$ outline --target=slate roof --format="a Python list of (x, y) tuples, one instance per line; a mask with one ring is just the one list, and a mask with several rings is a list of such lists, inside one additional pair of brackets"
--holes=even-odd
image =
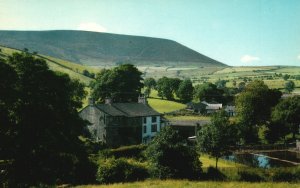
[(208, 103), (205, 101), (204, 101), (200, 103), (207, 105), (206, 108), (208, 110), (217, 110), (222, 109), (222, 104), (214, 104)]
[(100, 104), (96, 105), (97, 108), (102, 111), (112, 116), (117, 116), (136, 117), (153, 116), (157, 116), (162, 115), (147, 105), (142, 103), (112, 103), (110, 104)]

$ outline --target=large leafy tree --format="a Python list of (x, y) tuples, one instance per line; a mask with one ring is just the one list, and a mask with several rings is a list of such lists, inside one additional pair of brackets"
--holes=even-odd
[(144, 93), (146, 97), (149, 97), (150, 94), (152, 89), (155, 89), (156, 85), (156, 82), (154, 78), (146, 78), (144, 81), (144, 88), (145, 86), (144, 91)]
[(173, 100), (174, 98), (174, 94), (177, 90), (181, 80), (177, 79), (165, 77), (161, 77), (157, 82), (156, 88), (158, 92), (158, 96), (169, 100)]
[(295, 83), (292, 81), (287, 81), (284, 86), (285, 90), (289, 93), (291, 93), (295, 88)]
[(0, 159), (5, 160), (12, 158), (13, 144), (13, 138), (15, 133), (14, 129), (15, 129), (13, 117), (14, 104), (17, 98), (16, 93), (16, 87), (17, 75), (13, 68), (4, 62), (3, 58), (1, 61), (0, 59), (0, 81), (1, 79), (0, 86)]
[(153, 177), (162, 179), (169, 178), (183, 178), (194, 179), (198, 178), (201, 172), (201, 164), (199, 160), (199, 156), (194, 148), (187, 146), (176, 130), (168, 126), (163, 128), (146, 149), (146, 156), (150, 163), (151, 169), (151, 173)]
[(190, 79), (186, 79), (182, 81), (179, 85), (177, 92), (176, 92), (178, 97), (181, 101), (188, 102), (192, 100), (193, 96), (193, 91), (194, 89), (192, 83)]
[[(270, 134), (271, 133), (275, 134), (280, 138), (284, 138), (288, 132), (293, 134), (293, 138), (295, 141), (295, 137), (297, 133), (298, 134), (300, 122), (300, 97), (298, 96), (293, 96), (295, 97), (290, 97), (285, 99), (281, 101), (277, 104), (272, 112), (272, 121), (276, 126), (272, 125), (274, 126), (269, 127)], [(280, 134), (277, 134), (279, 130)]]
[(201, 152), (207, 153), (212, 156), (216, 158), (216, 169), (217, 167), (219, 158), (226, 155), (230, 153), (230, 147), (235, 145), (237, 140), (237, 131), (236, 127), (229, 122), (229, 118), (226, 113), (225, 111), (219, 111), (221, 112), (214, 113), (211, 119), (211, 123), (206, 125), (202, 126), (198, 133), (197, 138), (197, 140), (198, 146)]
[(93, 87), (92, 94), (93, 98), (97, 101), (102, 102), (107, 98), (111, 98), (114, 102), (128, 102), (137, 101), (138, 97), (141, 93), (141, 90), (143, 86), (142, 80), (141, 73), (134, 65), (128, 64), (124, 64), (109, 70), (105, 68), (96, 75), (96, 81), (92, 83), (92, 89)]
[(240, 134), (241, 138), (244, 143), (258, 143), (258, 130), (259, 126), (263, 125), (268, 123), (270, 118), (271, 112), (271, 108), (275, 106), (278, 103), (282, 93), (278, 90), (269, 89), (267, 85), (262, 81), (257, 80), (250, 83), (246, 86), (245, 90), (238, 95), (235, 102), (236, 106), (237, 114), (237, 119), (239, 126)]
[(194, 98), (201, 101), (206, 101), (210, 102), (212, 101), (219, 102), (223, 102), (223, 95), (224, 91), (220, 89), (218, 89), (216, 85), (211, 83), (203, 83), (205, 84), (196, 85), (194, 91)]
[(12, 105), (8, 108), (4, 107), (7, 113), (8, 121), (1, 122), (1, 134), (6, 133), (7, 137), (7, 144), (12, 144), (10, 150), (3, 146), (0, 150), (7, 150), (4, 152), (9, 153), (11, 165), (8, 171), (9, 173), (8, 179), (11, 186), (25, 186), (34, 185), (42, 183), (50, 184), (61, 183), (84, 183), (92, 180), (94, 174), (92, 166), (87, 157), (87, 154), (79, 137), (82, 133), (84, 129), (85, 123), (78, 115), (77, 109), (81, 107), (82, 100), (85, 96), (84, 85), (76, 80), (71, 80), (67, 75), (56, 73), (50, 70), (44, 60), (35, 58), (27, 52), (23, 53), (16, 53), (9, 57), (6, 66), (1, 62), (1, 68), (5, 67), (6, 71), (1, 73), (0, 77), (9, 75), (9, 81), (0, 86), (5, 87), (7, 92), (14, 93), (13, 97), (8, 94), (2, 95), (1, 89), (1, 103)]

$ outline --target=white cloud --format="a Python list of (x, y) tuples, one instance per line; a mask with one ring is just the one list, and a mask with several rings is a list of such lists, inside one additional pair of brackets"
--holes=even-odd
[(298, 54), (297, 59), (300, 60), (300, 55), (299, 56)]
[(96, 23), (92, 22), (87, 22), (89, 23), (84, 23), (78, 24), (80, 25), (76, 28), (79, 30), (89, 31), (100, 32), (107, 32), (107, 29), (104, 27)]
[(242, 61), (240, 62), (247, 63), (256, 61), (260, 61), (260, 58), (258, 57), (253, 56), (249, 55), (246, 55), (242, 56), (240, 60)]

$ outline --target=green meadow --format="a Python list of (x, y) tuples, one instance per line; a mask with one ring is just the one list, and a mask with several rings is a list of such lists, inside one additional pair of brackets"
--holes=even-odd
[(288, 188), (296, 188), (300, 187), (300, 184), (292, 183), (275, 183), (269, 182), (265, 183), (261, 183), (239, 182), (225, 182), (219, 181), (221, 182), (215, 181), (217, 182), (211, 181), (198, 181), (178, 180), (148, 180), (143, 182), (125, 183), (121, 183), (105, 185), (94, 185), (78, 186), (78, 188), (201, 188), (217, 188), (221, 187), (226, 188)]

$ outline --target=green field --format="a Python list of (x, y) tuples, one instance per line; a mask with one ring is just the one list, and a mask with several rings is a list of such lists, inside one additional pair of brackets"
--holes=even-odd
[[(77, 79), (84, 83), (86, 85), (88, 85), (92, 79), (83, 75), (82, 72), (85, 69), (91, 72), (92, 72), (96, 73), (99, 69), (89, 67), (70, 62), (63, 60), (47, 56), (39, 55), (38, 56), (39, 58), (43, 58), (47, 63), (49, 67), (51, 70), (60, 72), (68, 74), (72, 79)], [(21, 52), (21, 51), (13, 49), (0, 46), (1, 50), (0, 54), (5, 56), (12, 55), (12, 54), (17, 52)]]
[[(280, 77), (274, 77), (275, 73), (278, 74), (300, 75), (300, 67), (284, 66), (277, 66), (245, 67), (202, 67), (204, 68), (185, 66), (187, 67), (153, 67), (149, 66), (147, 67), (138, 67), (144, 74), (145, 77), (152, 77), (158, 79), (164, 76), (170, 77), (174, 77), (182, 79), (187, 78), (191, 78), (194, 84), (200, 84), (204, 82), (211, 82), (213, 83), (220, 79), (224, 80), (228, 80), (227, 87), (233, 87), (232, 81), (234, 80), (238, 83), (243, 81), (244, 78), (249, 78), (253, 80), (257, 79), (261, 79), (271, 88), (284, 88), (284, 83), (287, 82)], [(298, 88), (300, 87), (300, 80), (293, 80)]]
[(94, 185), (78, 186), (78, 188), (218, 188), (222, 187), (227, 188), (296, 188), (300, 187), (300, 184), (292, 183), (274, 183), (270, 182), (266, 183), (260, 183), (238, 182), (224, 182), (202, 181), (198, 181), (178, 180), (146, 180), (148, 181), (140, 182), (128, 183), (124, 183), (105, 185)]
[(167, 120), (179, 121), (192, 120), (205, 121), (209, 121), (210, 119), (210, 117), (209, 116), (205, 116), (189, 115), (175, 115), (177, 116), (170, 115), (166, 115), (165, 118), (169, 119)]
[(171, 112), (174, 111), (178, 110), (183, 109), (187, 106), (185, 105), (177, 102), (165, 100), (160, 99), (148, 98), (148, 104), (154, 109), (158, 112), (163, 113)]

